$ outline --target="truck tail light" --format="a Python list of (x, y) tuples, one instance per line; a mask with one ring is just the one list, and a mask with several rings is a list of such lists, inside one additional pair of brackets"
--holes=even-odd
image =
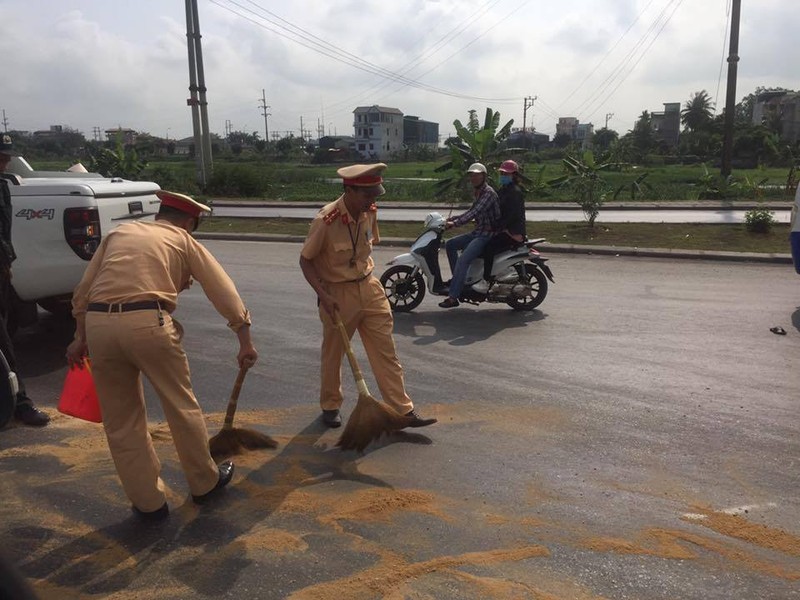
[(82, 259), (87, 261), (91, 259), (101, 240), (99, 213), (97, 208), (67, 208), (64, 212), (64, 223), (65, 239), (72, 250)]

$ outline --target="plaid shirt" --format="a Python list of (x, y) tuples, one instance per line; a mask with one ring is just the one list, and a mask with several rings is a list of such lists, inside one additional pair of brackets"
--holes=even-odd
[(475, 190), (476, 199), (468, 211), (452, 219), (455, 226), (461, 226), (474, 219), (476, 223), (474, 232), (483, 235), (490, 235), (496, 232), (501, 215), (497, 194), (494, 189), (486, 184)]

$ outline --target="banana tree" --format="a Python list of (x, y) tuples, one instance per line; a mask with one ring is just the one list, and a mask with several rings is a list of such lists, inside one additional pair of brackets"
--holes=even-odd
[(450, 160), (433, 171), (442, 172), (452, 171), (452, 175), (437, 182), (435, 193), (437, 197), (451, 196), (455, 190), (459, 190), (464, 199), (470, 199), (465, 184), (469, 165), (475, 162), (483, 162), (493, 179), (498, 164), (510, 154), (524, 151), (524, 149), (504, 149), (502, 159), (498, 149), (509, 136), (514, 120), (510, 120), (500, 128), (500, 113), (487, 107), (483, 127), (480, 128), (474, 111), (470, 111), (468, 126), (464, 126), (458, 119), (453, 122), (458, 137), (450, 140), (446, 143), (450, 151)]

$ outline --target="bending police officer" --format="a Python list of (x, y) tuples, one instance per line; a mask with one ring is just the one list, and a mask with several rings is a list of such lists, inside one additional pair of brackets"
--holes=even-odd
[(210, 455), (205, 421), (192, 389), (188, 361), (181, 343), (181, 329), (171, 317), (179, 293), (190, 286), (192, 278), (199, 281), (207, 297), (239, 338), (238, 366), (252, 366), (258, 355), (250, 336), (250, 316), (233, 283), (216, 259), (192, 235), (202, 214), (211, 210), (187, 196), (158, 190), (161, 205), (155, 221), (122, 224), (105, 236), (73, 294), (73, 311), (77, 324), (75, 338), (66, 353), (71, 365), (80, 364), (87, 351), (91, 353), (93, 375), (101, 407), (105, 432), (120, 480), (136, 515), (153, 520), (169, 515), (159, 464), (148, 429), (141, 377), (144, 373), (158, 394), (194, 501), (200, 503), (230, 482), (234, 467), (229, 460), (217, 466)]

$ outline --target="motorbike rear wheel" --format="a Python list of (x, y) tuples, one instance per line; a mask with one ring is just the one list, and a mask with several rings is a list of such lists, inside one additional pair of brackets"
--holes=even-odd
[(547, 294), (548, 288), (548, 282), (546, 277), (542, 271), (534, 265), (527, 263), (516, 268), (519, 275), (519, 284), (530, 285), (530, 293), (522, 297), (507, 299), (507, 304), (515, 310), (524, 311), (528, 311), (532, 310), (541, 304), (544, 300)]
[(424, 279), (419, 272), (412, 276), (413, 268), (406, 265), (395, 265), (386, 270), (380, 277), (380, 281), (383, 286), (392, 311), (397, 312), (410, 312), (422, 302), (426, 291)]

